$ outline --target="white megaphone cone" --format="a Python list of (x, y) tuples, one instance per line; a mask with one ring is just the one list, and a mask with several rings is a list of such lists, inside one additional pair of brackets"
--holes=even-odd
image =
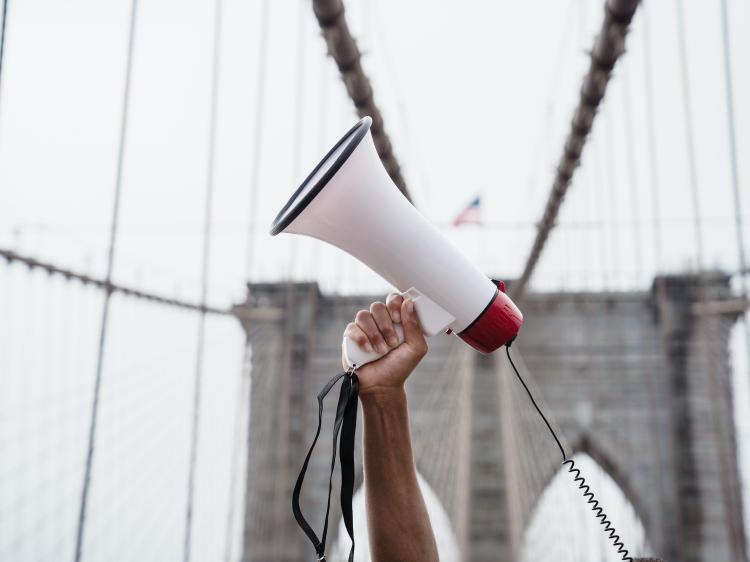
[[(370, 132), (371, 119), (365, 116), (328, 153), (291, 197), (278, 214), (271, 227), (271, 234), (288, 233), (307, 235), (329, 243), (356, 257), (399, 290), (412, 297), (423, 330), (429, 337), (448, 328), (480, 352), (489, 353), (516, 337), (523, 320), (522, 314), (511, 300), (410, 204), (391, 180), (378, 157)], [(376, 352), (366, 353), (350, 340), (344, 339), (344, 355), (349, 367), (356, 368), (383, 355)]]

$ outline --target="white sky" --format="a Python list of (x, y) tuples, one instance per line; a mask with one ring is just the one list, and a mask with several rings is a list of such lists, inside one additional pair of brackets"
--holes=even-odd
[[(433, 221), (447, 223), (477, 192), (483, 195), (484, 230), (470, 227), (449, 234), (489, 272), (511, 277), (520, 272), (545, 200), (586, 65), (585, 52), (601, 19), (601, 3), (593, 0), (533, 1), (519, 3), (465, 2), (459, 11), (452, 3), (347, 2), (350, 24), (365, 54), (364, 62), (417, 206)], [(11, 4), (0, 111), (0, 244), (100, 273), (104, 263), (115, 166), (129, 8), (128, 1), (47, 3), (40, 0)], [(143, 2), (139, 10), (116, 273), (119, 280), (195, 299), (198, 293), (200, 243), (205, 183), (213, 4), (206, 0), (183, 2)], [(655, 268), (644, 98), (643, 17), (638, 15), (628, 41), (629, 53), (617, 69), (580, 172), (560, 216), (562, 228), (553, 236), (535, 279), (537, 287), (558, 288), (647, 285)], [(261, 155), (255, 278), (285, 277), (289, 240), (267, 238), (267, 226), (290, 192), (323, 153), (356, 119), (306, 2), (272, 1)], [(212, 300), (220, 304), (242, 298), (249, 202), (258, 56), (260, 2), (224, 2), (211, 287)], [(695, 121), (697, 164), (708, 264), (737, 268), (729, 175), (718, 4), (687, 0), (686, 11), (693, 116)], [(695, 260), (673, 2), (648, 4), (654, 73), (659, 190), (665, 252), (663, 269), (681, 269)], [(741, 100), (750, 98), (750, 68), (742, 61), (750, 46), (740, 24), (750, 18), (747, 3), (730, 1), (740, 177), (749, 177), (750, 109)], [(331, 250), (315, 263), (301, 251), (293, 268), (296, 277), (317, 277), (328, 289), (342, 291), (379, 287), (373, 276)], [(635, 198), (627, 171), (624, 77), (629, 84), (634, 155)], [(300, 16), (304, 18), (301, 75), (297, 40)], [(291, 162), (297, 136), (301, 142), (300, 162)], [(750, 208), (750, 195), (744, 189), (743, 214)]]
[[(431, 221), (446, 223), (479, 192), (487, 225), (446, 232), (489, 274), (512, 277), (520, 273), (544, 204), (586, 66), (586, 54), (602, 16), (601, 0), (528, 0), (523, 2), (346, 1), (349, 23), (365, 55), (364, 64), (416, 205)], [(101, 276), (104, 270), (113, 192), (130, 3), (126, 0), (10, 1), (0, 100), (0, 245)], [(224, 8), (209, 300), (223, 306), (243, 299), (248, 221), (257, 217), (254, 279), (315, 278), (329, 291), (348, 292), (386, 289), (369, 271), (333, 249), (312, 253), (313, 241), (298, 241), (295, 264), (288, 264), (291, 239), (270, 239), (266, 233), (273, 216), (299, 181), (356, 118), (321, 38), (308, 1), (274, 0), (271, 8), (263, 122), (255, 123), (260, 1), (224, 0)], [(663, 264), (656, 263), (645, 112), (643, 12), (635, 18), (625, 59), (618, 65), (593, 136), (533, 283), (539, 289), (646, 288), (656, 270), (681, 270), (695, 264), (674, 2), (648, 2), (656, 115), (658, 189), (664, 245)], [(210, 0), (149, 0), (139, 6), (115, 277), (118, 281), (189, 299), (199, 297), (200, 255), (207, 159), (211, 52), (214, 5)], [(737, 265), (729, 166), (718, 2), (685, 0), (689, 67), (706, 263), (734, 271)], [(750, 212), (750, 104), (749, 34), (750, 3), (729, 0), (734, 90), (743, 216)], [(257, 210), (249, 211), (254, 131), (259, 126), (262, 148)], [(15, 279), (4, 284), (25, 289), (31, 301), (46, 290)], [(631, 130), (634, 142), (632, 178), (629, 172), (627, 134)], [(172, 330), (181, 320), (168, 320), (162, 333), (178, 342)], [(625, 104), (630, 103), (631, 120), (625, 120)], [(227, 369), (239, 369), (239, 355)], [(293, 162), (296, 141), (301, 157)], [(123, 343), (136, 349), (136, 339)]]

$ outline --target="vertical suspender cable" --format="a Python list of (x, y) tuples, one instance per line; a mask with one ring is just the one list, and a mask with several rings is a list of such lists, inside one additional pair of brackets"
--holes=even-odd
[(10, 0), (3, 0), (2, 17), (2, 21), (0, 25), (0, 90), (1, 92), (2, 75), (4, 56), (6, 36), (7, 10), (8, 4)]
[[(292, 147), (292, 182), (301, 181), (300, 174), (302, 159), (302, 139), (304, 131), (304, 122), (303, 113), (305, 77), (305, 23), (307, 14), (305, 12), (306, 3), (301, 3), (297, 32), (298, 45), (295, 71), (296, 91), (294, 100), (295, 110), (294, 137)], [(296, 271), (298, 242), (297, 237), (291, 237), (289, 260), (286, 279), (289, 282), (293, 281)], [(305, 271), (301, 276), (305, 277)]]
[(598, 216), (596, 212), (596, 201), (592, 169), (591, 148), (588, 153), (584, 170), (582, 171), (585, 189), (584, 189), (586, 197), (584, 224), (585, 230), (583, 235), (584, 239), (584, 246), (588, 248), (591, 253), (588, 260), (584, 259), (583, 272), (583, 276), (585, 280), (584, 291), (593, 291), (595, 284), (593, 271), (588, 270), (586, 263), (590, 264), (594, 262), (593, 254), (598, 247), (599, 241), (594, 229), (594, 222)]
[[(738, 265), (740, 272), (740, 288), (742, 297), (747, 299), (750, 292), (748, 285), (748, 271), (746, 257), (744, 237), (744, 229), (742, 213), (742, 205), (737, 158), (733, 88), (730, 35), (728, 19), (728, 9), (726, 0), (721, 0), (721, 16), (726, 105), (727, 117), (727, 127), (733, 199), (734, 205), (735, 232), (738, 257)], [(743, 326), (744, 330), (748, 369), (750, 370), (750, 314), (746, 309), (743, 314)], [(740, 505), (745, 503), (741, 498)]]
[(243, 423), (246, 419), (246, 415), (249, 410), (248, 406), (250, 398), (250, 373), (252, 360), (251, 341), (249, 333), (246, 340), (242, 366), (240, 374), (239, 389), (235, 411), (235, 416), (232, 443), (229, 489), (229, 494), (227, 506), (225, 550), (224, 562), (231, 562), (234, 544), (233, 537), (237, 495), (237, 481), (239, 477), (240, 453), (243, 430)]
[(213, 200), (214, 196), (214, 171), (221, 55), (222, 9), (222, 0), (215, 0), (212, 67), (211, 77), (208, 153), (207, 158), (203, 240), (201, 264), (201, 310), (199, 320), (193, 400), (193, 409), (188, 478), (187, 500), (183, 555), (184, 562), (189, 562), (191, 558), (191, 546), (194, 499), (199, 427), (203, 368), (205, 345), (206, 308), (208, 292), (208, 273), (210, 268)]
[(734, 208), (735, 229), (736, 233), (739, 269), (742, 273), (742, 286), (743, 296), (747, 296), (749, 291), (747, 279), (747, 263), (743, 233), (742, 200), (741, 202), (737, 156), (733, 94), (733, 86), (731, 66), (731, 52), (728, 23), (727, 4), (726, 0), (721, 0), (721, 11), (724, 65), (726, 103), (728, 126), (728, 136), (730, 151), (730, 162)]
[(642, 268), (642, 245), (640, 227), (639, 199), (638, 194), (634, 137), (632, 127), (631, 91), (627, 73), (625, 71), (622, 76), (623, 80), (623, 103), (627, 166), (631, 206), (631, 211), (633, 222), (634, 249), (635, 261), (635, 279), (636, 287), (641, 282)]
[(662, 270), (663, 264), (661, 226), (661, 211), (659, 195), (659, 186), (657, 162), (657, 154), (653, 78), (651, 63), (651, 44), (648, 12), (645, 8), (643, 18), (644, 64), (644, 73), (646, 112), (646, 124), (649, 160), (649, 180), (652, 202), (652, 222), (654, 242), (655, 262), (655, 269), (657, 273)]
[[(298, 295), (294, 282), (297, 244), (296, 237), (292, 237), (285, 276), (284, 318), (281, 363), (282, 367), (278, 375), (278, 391), (280, 396), (284, 397), (279, 406), (278, 424), (278, 434), (280, 438), (277, 458), (281, 459), (282, 466), (274, 487), (275, 497), (288, 497), (287, 482), (291, 482), (286, 473), (290, 451), (303, 430), (291, 423), (291, 416), (305, 416), (305, 412), (292, 412), (291, 408), (296, 395), (307, 396), (305, 390), (298, 387), (309, 383), (303, 375), (297, 380), (295, 369), (299, 369), (299, 364), (294, 360), (300, 345), (295, 334), (296, 326), (292, 319), (297, 308)], [(298, 178), (301, 165), (302, 137), (303, 129), (302, 106), (304, 102), (304, 72), (306, 3), (300, 1), (298, 5), (299, 13), (296, 33), (298, 42), (294, 75), (296, 81), (294, 137), (291, 164), (293, 176)], [(287, 514), (288, 505), (286, 501), (277, 503), (269, 515), (273, 521), (282, 521)], [(270, 541), (286, 541), (288, 535), (286, 529), (273, 525)]]
[(245, 279), (249, 281), (253, 276), (255, 252), (255, 236), (257, 217), (257, 206), (261, 165), (262, 145), (262, 136), (264, 116), (266, 67), (268, 44), (268, 33), (270, 10), (270, 0), (262, 0), (261, 6), (258, 72), (256, 84), (256, 96), (254, 130), (251, 163), (250, 196), (246, 248)]
[[(656, 304), (658, 310), (663, 311), (665, 296), (663, 278), (658, 277), (662, 267), (660, 222), (661, 216), (659, 201), (655, 134), (653, 88), (651, 61), (649, 18), (648, 3), (643, 8), (641, 17), (643, 38), (645, 99), (646, 135), (648, 159), (648, 177), (652, 206), (652, 217), (654, 260)], [(647, 398), (651, 407), (656, 411), (660, 406), (657, 402), (661, 381), (652, 372), (648, 377), (649, 392)], [(626, 92), (627, 107), (626, 124), (630, 138), (629, 143), (634, 146), (632, 132), (631, 91), (629, 87)], [(680, 537), (679, 521), (667, 515), (662, 507), (658, 513), (655, 523), (666, 529), (666, 520), (672, 522)], [(660, 465), (664, 462), (664, 451), (655, 442), (651, 453)], [(668, 416), (670, 446), (666, 454), (674, 458), (673, 430), (671, 416)], [(659, 481), (661, 488), (666, 489), (668, 481), (674, 486), (674, 478), (668, 480), (663, 471), (659, 471)], [(657, 331), (652, 340), (652, 346), (658, 350), (660, 343), (659, 336), (664, 341), (665, 335)], [(650, 423), (653, 432), (657, 431), (657, 422), (654, 418)], [(666, 406), (672, 411), (671, 394)], [(659, 322), (660, 330), (663, 330), (663, 323)], [(640, 261), (641, 268), (644, 262)], [(641, 239), (639, 234), (639, 244)]]
[[(688, 167), (693, 207), (695, 238), (697, 257), (698, 289), (700, 302), (704, 304), (707, 298), (704, 265), (704, 252), (702, 226), (695, 160), (695, 153), (687, 59), (685, 17), (682, 0), (676, 0), (678, 32), (678, 47), (680, 59), (682, 91), (686, 125), (686, 138), (688, 154)], [(727, 443), (729, 439), (721, 412), (724, 406), (720, 401), (721, 396), (720, 381), (711, 356), (712, 340), (707, 324), (710, 320), (704, 316), (697, 318), (703, 357), (708, 372), (712, 406), (713, 428), (717, 445), (718, 465), (723, 475), (729, 473)], [(744, 545), (740, 545), (742, 534), (734, 517), (733, 507), (739, 501), (737, 491), (733, 490), (727, 478), (720, 478), (720, 484), (723, 498), (724, 514), (729, 532), (730, 547), (735, 559), (740, 559), (740, 552), (744, 549)]]
[(611, 273), (613, 278), (612, 285), (613, 289), (617, 289), (622, 277), (621, 272), (619, 269), (622, 265), (618, 230), (616, 194), (617, 194), (616, 178), (618, 177), (616, 170), (614, 143), (612, 132), (614, 124), (614, 114), (610, 112), (610, 115), (606, 115), (602, 124), (604, 128), (605, 139), (606, 175), (606, 188), (609, 201), (611, 247), (610, 252), (613, 264)]
[(109, 246), (105, 283), (105, 291), (100, 328), (96, 368), (91, 410), (87, 449), (77, 528), (75, 555), (74, 562), (81, 562), (87, 505), (90, 488), (98, 412), (109, 309), (112, 292), (112, 278), (119, 220), (119, 210), (122, 188), (122, 179), (124, 162), (133, 60), (137, 10), (137, 0), (132, 0), (126, 60), (126, 69), (122, 105), (119, 143)]
[[(252, 279), (254, 252), (255, 232), (260, 171), (262, 131), (264, 110), (266, 66), (270, 9), (270, 0), (261, 0), (259, 27), (258, 69), (256, 81), (255, 119), (251, 163), (250, 194), (245, 256), (246, 258), (244, 276), (248, 282)], [(251, 373), (252, 365), (250, 346), (253, 344), (248, 336), (240, 376), (240, 393), (235, 414), (235, 429), (232, 444), (232, 474), (230, 478), (230, 494), (228, 502), (225, 553), (225, 561), (230, 562), (233, 546), (232, 537), (236, 507), (237, 467), (243, 442), (242, 420), (247, 420), (248, 435), (244, 442), (249, 443), (250, 421), (249, 413), (252, 387)], [(243, 512), (246, 506), (246, 500), (242, 506)], [(244, 496), (247, 500), (247, 489)]]
[[(742, 213), (742, 197), (741, 199), (737, 155), (733, 93), (733, 85), (731, 65), (731, 53), (727, 4), (726, 0), (721, 0), (721, 13), (723, 48), (726, 104), (728, 124), (727, 130), (728, 134), (730, 163), (734, 209), (735, 231), (738, 256), (738, 265), (740, 273), (740, 289), (743, 297), (747, 298), (750, 293), (750, 288), (748, 284), (748, 273), (744, 237), (744, 229)], [(743, 315), (744, 328), (746, 339), (746, 350), (748, 354), (748, 363), (750, 367), (750, 320), (746, 309)]]
[(3, 0), (2, 17), (2, 21), (0, 25), (0, 97), (2, 93), (2, 75), (4, 56), (6, 36), (7, 8), (10, 0)]
[(599, 106), (605, 94), (612, 70), (625, 49), (625, 38), (631, 21), (639, 4), (639, 0), (606, 0), (605, 5), (605, 15), (601, 28), (590, 53), (591, 61), (580, 90), (579, 102), (574, 113), (570, 128), (555, 175), (550, 193), (537, 228), (537, 232), (522, 273), (510, 288), (510, 296), (518, 301), (522, 298), (550, 234), (556, 223), (558, 214), (576, 169), (580, 162), (580, 158)]
[[(318, 138), (318, 144), (317, 148), (323, 155), (328, 147), (326, 146), (327, 134), (327, 124), (329, 100), (328, 91), (328, 77), (325, 71), (328, 64), (327, 58), (321, 58), (322, 69), (319, 75), (320, 79), (319, 121)], [(314, 279), (319, 281), (321, 270), (321, 244), (315, 244), (312, 249), (311, 255), (313, 262)]]
[[(653, 78), (649, 4), (645, 3), (643, 14), (643, 58), (645, 98), (646, 131), (648, 154), (649, 187), (651, 198), (654, 257), (656, 305), (660, 315), (666, 313), (667, 301), (665, 279), (660, 275), (665, 267), (663, 262), (661, 212), (658, 169), (658, 154), (656, 136), (656, 119)], [(675, 408), (674, 403), (675, 397), (669, 392), (667, 402), (670, 414), (668, 418), (668, 448), (665, 454), (657, 446), (657, 459), (664, 454), (676, 465), (675, 459), (677, 458), (674, 426)], [(678, 485), (675, 472), (664, 476), (660, 471), (660, 481), (666, 488), (667, 482), (676, 498), (678, 495)], [(673, 530), (679, 538), (684, 535), (682, 519), (677, 517), (660, 516), (661, 522), (668, 521), (673, 523)], [(660, 322), (658, 336), (662, 343), (666, 341), (667, 336), (663, 322)], [(678, 539), (675, 552), (663, 554), (673, 554), (677, 559), (682, 557), (682, 543)], [(652, 375), (648, 380), (654, 388), (658, 379)], [(650, 397), (659, 396), (655, 387)], [(654, 344), (654, 349), (659, 349), (659, 339)], [(665, 368), (665, 363), (660, 363), (661, 368)]]
[(681, 80), (684, 117), (686, 133), (687, 164), (693, 210), (693, 221), (697, 259), (696, 268), (699, 272), (703, 270), (704, 260), (702, 225), (696, 167), (694, 134), (692, 116), (690, 90), (687, 66), (687, 55), (684, 18), (682, 0), (676, 0), (677, 11), (678, 41), (678, 49), (680, 60)]
[(599, 254), (602, 279), (602, 291), (608, 291), (611, 289), (607, 263), (608, 261), (607, 256), (612, 254), (612, 249), (607, 247), (607, 237), (604, 231), (606, 227), (604, 220), (605, 214), (605, 208), (603, 188), (603, 183), (601, 170), (600, 147), (596, 139), (592, 139), (591, 150), (591, 158), (593, 166), (594, 180), (594, 191), (596, 195), (596, 213), (599, 218), (597, 222), (597, 229), (601, 231), (598, 237), (599, 243)]

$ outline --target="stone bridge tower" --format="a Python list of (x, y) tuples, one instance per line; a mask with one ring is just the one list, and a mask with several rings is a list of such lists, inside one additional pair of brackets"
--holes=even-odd
[[(650, 293), (563, 293), (531, 295), (522, 303), (526, 322), (511, 352), (564, 435), (568, 452), (586, 452), (598, 462), (622, 488), (643, 523), (655, 554), (673, 562), (746, 562), (732, 409), (728, 340), (733, 318), (695, 314), (696, 302), (729, 298), (728, 277), (713, 273), (702, 277), (680, 276), (657, 278)], [(520, 545), (538, 499), (560, 465), (559, 454), (516, 381), (503, 351), (484, 358), (453, 337), (439, 336), (431, 339), (429, 354), (409, 381), (410, 414), (418, 469), (436, 493), (450, 519), (463, 561), (520, 561)], [(311, 559), (312, 549), (291, 516), (291, 490), (317, 421), (316, 391), (340, 370), (340, 333), (356, 312), (377, 298), (324, 296), (313, 283), (251, 284), (247, 301), (235, 309), (246, 330), (252, 351), (252, 384), (243, 562), (294, 562)], [(322, 437), (311, 462), (304, 488), (303, 509), (316, 530), (321, 528), (331, 450), (330, 440)], [(340, 516), (338, 502), (332, 500), (331, 533), (336, 533)], [(329, 399), (324, 427), (330, 428), (336, 398)], [(361, 482), (361, 469), (358, 465), (357, 487)]]

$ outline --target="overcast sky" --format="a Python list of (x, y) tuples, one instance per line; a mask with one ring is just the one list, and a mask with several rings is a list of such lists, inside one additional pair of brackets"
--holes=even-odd
[[(476, 194), (481, 194), (485, 226), (444, 231), (489, 274), (511, 278), (520, 274), (547, 196), (587, 62), (586, 54), (602, 18), (601, 0), (529, 0), (522, 2), (346, 1), (348, 22), (364, 53), (364, 65), (416, 206), (431, 220), (445, 226)], [(101, 276), (105, 270), (121, 114), (130, 1), (124, 0), (10, 0), (0, 99), (0, 246)], [(357, 119), (320, 35), (309, 1), (272, 0), (261, 123), (255, 120), (259, 75), (261, 1), (224, 0), (223, 4), (209, 293), (210, 302), (223, 306), (243, 300), (249, 230), (255, 254), (251, 279), (317, 279), (327, 292), (386, 291), (386, 286), (369, 271), (334, 249), (314, 250), (316, 242), (298, 241), (295, 263), (289, 264), (291, 237), (271, 239), (266, 233), (273, 216), (311, 167)], [(688, 171), (685, 114), (680, 79), (675, 2), (648, 2), (634, 20), (626, 54), (618, 66), (578, 172), (532, 284), (546, 290), (647, 288), (656, 271), (680, 271), (697, 265)], [(115, 280), (167, 294), (197, 300), (200, 293), (200, 252), (205, 201), (214, 7), (211, 0), (143, 0), (138, 8)], [(706, 266), (738, 269), (729, 162), (719, 2), (685, 0), (687, 58)], [(749, 3), (729, 0), (729, 9), (742, 213), (750, 215), (750, 104), (750, 76)], [(645, 63), (653, 73), (656, 146), (649, 146), (646, 125)], [(37, 303), (46, 290), (42, 280), (32, 286), (14, 273), (3, 282)], [(259, 182), (252, 185), (255, 132), (260, 139)], [(228, 372), (239, 373), (240, 353), (223, 364)], [(656, 193), (649, 180), (650, 156), (656, 155)], [(239, 327), (226, 325), (215, 333), (232, 332), (231, 342), (240, 342)], [(163, 322), (164, 334), (184, 322), (171, 316)], [(175, 337), (176, 346), (191, 349), (189, 335)], [(654, 247), (659, 236), (663, 241), (662, 262), (658, 262)], [(257, 189), (257, 208), (250, 210), (251, 190)], [(645, 27), (650, 31), (650, 51), (645, 51)], [(25, 316), (23, 305), (14, 304), (17, 317)], [(137, 350), (136, 339), (121, 344)], [(233, 381), (223, 387), (231, 397)], [(747, 219), (743, 238), (750, 241)]]
[[(459, 8), (449, 3), (347, 2), (349, 22), (365, 54), (364, 63), (416, 204), (433, 222), (448, 223), (475, 194), (482, 193), (485, 227), (448, 232), (487, 272), (512, 277), (520, 272), (545, 200), (587, 63), (586, 53), (601, 19), (601, 3), (593, 0), (538, 1), (518, 3), (466, 2)], [(21, 2), (11, 4), (0, 110), (0, 242), (38, 256), (102, 273), (107, 243), (123, 87), (129, 2)], [(255, 123), (259, 49), (260, 2), (224, 2), (210, 297), (220, 303), (242, 298), (248, 217), (257, 217), (255, 277), (285, 277), (289, 240), (268, 238), (266, 228), (280, 206), (321, 155), (356, 120), (307, 2), (275, 1), (271, 6), (262, 124)], [(159, 0), (139, 6), (116, 270), (118, 279), (157, 290), (197, 297), (207, 155), (213, 3)], [(648, 178), (649, 146), (645, 128), (644, 13), (635, 18), (626, 56), (618, 67), (579, 171), (535, 280), (540, 288), (647, 286), (655, 269), (652, 191)], [(736, 269), (718, 2), (687, 1), (685, 9), (698, 179), (707, 264)], [(658, 191), (664, 250), (662, 269), (677, 270), (696, 261), (673, 1), (647, 4), (653, 70)], [(750, 99), (750, 67), (742, 62), (750, 41), (741, 31), (750, 14), (747, 3), (730, 1), (740, 179), (749, 177), (750, 109), (738, 100)], [(330, 290), (346, 291), (373, 286), (372, 275), (331, 251), (315, 264), (302, 251), (292, 269), (296, 277), (317, 277)], [(254, 131), (260, 125), (261, 147), (257, 211), (249, 212)], [(743, 214), (747, 214), (750, 196), (744, 189)], [(297, 138), (300, 142), (299, 161), (292, 161)]]

